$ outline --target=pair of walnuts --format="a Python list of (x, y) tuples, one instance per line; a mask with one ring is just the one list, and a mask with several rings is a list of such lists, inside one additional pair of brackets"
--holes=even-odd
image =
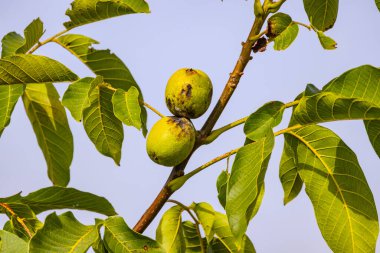
[(168, 166), (174, 166), (179, 164), (186, 159), (194, 147), (196, 136), (196, 131), (190, 119), (198, 118), (206, 112), (211, 102), (213, 89), (211, 81), (207, 74), (200, 70), (188, 68), (184, 68), (178, 70), (172, 75), (168, 81), (165, 92), (165, 97), (167, 108), (176, 116), (170, 116), (164, 117), (157, 121), (153, 126), (147, 137), (146, 146), (147, 152), (150, 158), (155, 162), (161, 165)]

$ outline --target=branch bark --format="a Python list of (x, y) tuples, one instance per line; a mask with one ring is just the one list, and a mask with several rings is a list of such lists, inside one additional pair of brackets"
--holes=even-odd
[(263, 15), (255, 18), (251, 29), (246, 41), (242, 43), (242, 49), (233, 71), (230, 76), (220, 97), (212, 112), (199, 132), (196, 144), (192, 152), (186, 160), (180, 164), (174, 167), (165, 184), (153, 202), (133, 228), (134, 231), (141, 233), (147, 228), (170, 197), (174, 192), (167, 186), (171, 181), (183, 175), (184, 174), (184, 170), (192, 154), (201, 144), (203, 139), (209, 135), (227, 104), (238, 84), (246, 66), (251, 59), (251, 50), (256, 41), (252, 39), (259, 35), (267, 16)]

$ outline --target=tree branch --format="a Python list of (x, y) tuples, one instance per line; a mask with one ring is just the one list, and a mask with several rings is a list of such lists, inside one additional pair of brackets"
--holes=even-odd
[(246, 42), (242, 43), (243, 47), (235, 66), (216, 105), (200, 131), (198, 135), (197, 140), (192, 152), (184, 162), (174, 167), (165, 184), (153, 202), (134, 227), (134, 231), (141, 233), (145, 230), (156, 216), (163, 206), (173, 193), (173, 191), (167, 186), (171, 181), (179, 177), (184, 175), (184, 170), (192, 154), (201, 144), (201, 140), (205, 138), (209, 135), (227, 104), (238, 84), (246, 66), (251, 59), (251, 51), (255, 41), (251, 39), (259, 34), (264, 24), (267, 14), (262, 14), (264, 15), (255, 18), (250, 32), (246, 40)]

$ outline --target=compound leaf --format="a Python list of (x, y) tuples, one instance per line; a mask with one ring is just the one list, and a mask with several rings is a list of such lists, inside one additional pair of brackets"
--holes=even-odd
[[(135, 86), (139, 92), (139, 100), (143, 101), (143, 97), (140, 89), (129, 70), (122, 60), (108, 50), (98, 50), (93, 48), (92, 45), (98, 43), (98, 42), (86, 36), (74, 34), (67, 34), (56, 39), (55, 42), (63, 47), (77, 57), (95, 73), (96, 75), (103, 76), (105, 82), (117, 89), (123, 89), (124, 91), (128, 91), (130, 87)], [(144, 106), (140, 104), (141, 114), (141, 120), (143, 133), (145, 136), (147, 131), (146, 126), (146, 121), (147, 113)]]

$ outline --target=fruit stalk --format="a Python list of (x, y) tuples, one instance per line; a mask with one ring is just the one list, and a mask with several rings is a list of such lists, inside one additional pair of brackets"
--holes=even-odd
[(167, 186), (171, 181), (183, 175), (184, 174), (184, 170), (192, 154), (201, 144), (203, 139), (209, 135), (224, 109), (238, 84), (246, 66), (251, 59), (251, 50), (256, 41), (251, 39), (260, 33), (266, 19), (267, 14), (262, 15), (264, 16), (256, 17), (246, 41), (242, 43), (242, 50), (234, 68), (220, 97), (212, 112), (203, 126), (192, 151), (188, 157), (181, 164), (174, 166), (165, 184), (155, 199), (136, 224), (133, 229), (135, 232), (142, 233), (147, 228), (170, 197), (174, 192)]

